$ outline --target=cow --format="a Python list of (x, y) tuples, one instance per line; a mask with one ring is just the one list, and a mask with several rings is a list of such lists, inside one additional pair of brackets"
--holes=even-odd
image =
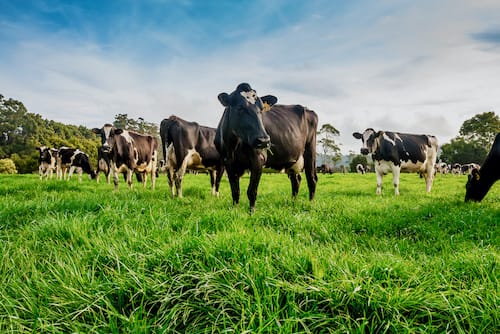
[(88, 155), (82, 151), (78, 149), (66, 147), (62, 147), (58, 149), (56, 161), (57, 161), (57, 174), (59, 180), (70, 180), (76, 169), (78, 176), (79, 183), (81, 179), (83, 172), (87, 173), (93, 179), (97, 176), (91, 166), (90, 160)]
[(356, 167), (356, 172), (359, 174), (365, 174), (365, 167), (361, 164), (357, 164)]
[(126, 174), (126, 181), (130, 189), (132, 189), (132, 175), (134, 172), (146, 188), (147, 174), (151, 174), (151, 188), (155, 190), (158, 154), (158, 142), (156, 138), (147, 134), (140, 134), (135, 132), (117, 128), (110, 124), (106, 124), (101, 128), (93, 128), (92, 131), (96, 134), (101, 136), (101, 145), (110, 151), (111, 163), (111, 172), (113, 176), (114, 187), (115, 191), (118, 190), (118, 180), (120, 172)]
[(323, 164), (318, 167), (317, 168), (317, 172), (320, 172), (324, 174), (330, 174), (334, 173), (334, 167), (331, 165), (327, 164)]
[(480, 202), (486, 195), (493, 184), (500, 179), (500, 133), (498, 133), (487, 156), (482, 165), (479, 169), (474, 168), (469, 175), (466, 187), (465, 202), (473, 201)]
[(381, 194), (383, 176), (392, 171), (395, 196), (399, 194), (399, 184), (400, 172), (417, 172), (425, 178), (427, 193), (431, 191), (434, 175), (434, 168), (436, 160), (438, 147), (438, 142), (436, 136), (426, 135), (421, 135), (383, 131), (376, 131), (370, 127), (362, 133), (356, 132), (353, 133), (354, 138), (362, 140), (363, 145), (360, 153), (364, 155), (371, 154), (375, 164), (375, 169), (377, 177), (377, 188), (376, 193)]
[(462, 171), (462, 165), (458, 163), (455, 163), (451, 165), (451, 171), (453, 175), (460, 175)]
[(445, 175), (448, 174), (449, 170), (448, 164), (444, 162), (438, 162), (440, 163), (436, 163), (435, 168), (435, 172), (441, 174), (441, 175)]
[(106, 180), (108, 184), (110, 183), (111, 163), (111, 153), (108, 147), (101, 146), (98, 150), (97, 164), (96, 177), (96, 181), (99, 182), (99, 175), (102, 171), (103, 172), (106, 178)]
[(269, 95), (260, 98), (248, 83), (241, 83), (232, 94), (222, 93), (218, 95), (218, 99), (225, 109), (218, 125), (215, 140), (215, 145), (223, 160), (230, 184), (232, 194), (233, 204), (238, 204), (240, 195), (239, 180), (246, 170), (250, 170), (250, 180), (247, 191), (250, 207), (250, 213), (254, 212), (259, 182), (262, 174), (263, 167), (279, 170), (285, 169), (291, 182), (292, 192), (292, 197), (296, 198), (299, 190), (301, 179), (300, 173), (304, 168), (309, 190), (309, 199), (313, 200), (315, 195), (317, 180), (316, 167), (316, 138), (318, 118), (315, 112), (300, 105), (276, 105), (277, 98)]
[(207, 170), (210, 175), (212, 194), (218, 196), (220, 183), (224, 170), (224, 166), (214, 143), (216, 133), (216, 129), (210, 127), (202, 126), (195, 122), (190, 122), (174, 115), (167, 119), (163, 119), (160, 125), (160, 135), (162, 142), (163, 155), (165, 156), (168, 182), (170, 187), (172, 196), (182, 197), (182, 180), (187, 170)]
[(472, 171), (474, 169), (480, 169), (480, 165), (475, 163), (469, 163), (461, 165), (461, 169), (460, 174), (465, 175), (469, 175)]
[(39, 153), (39, 176), (41, 181), (45, 175), (46, 180), (53, 178), (53, 173), (56, 169), (56, 161), (57, 149), (52, 148), (50, 149), (45, 146), (38, 147)]

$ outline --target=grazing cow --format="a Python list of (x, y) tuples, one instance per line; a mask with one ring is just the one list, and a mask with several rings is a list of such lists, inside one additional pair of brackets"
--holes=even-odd
[(56, 169), (56, 160), (57, 150), (52, 148), (52, 150), (45, 146), (42, 146), (38, 148), (40, 154), (39, 159), (39, 176), (41, 181), (44, 175), (46, 180), (53, 177), (53, 173)]
[(469, 163), (461, 165), (461, 169), (460, 173), (463, 175), (467, 175), (471, 173), (473, 169), (480, 169), (480, 165), (475, 163)]
[(443, 162), (438, 162), (440, 163), (436, 163), (435, 167), (435, 171), (441, 174), (441, 175), (445, 175), (449, 172), (449, 168), (447, 163)]
[(358, 164), (357, 163), (356, 168), (357, 173), (361, 174), (365, 174), (365, 169), (363, 165), (362, 164)]
[(453, 175), (460, 175), (462, 170), (462, 168), (461, 164), (457, 163), (453, 163), (451, 167), (451, 171)]
[(367, 128), (363, 134), (356, 132), (352, 134), (357, 139), (361, 139), (363, 143), (361, 150), (362, 154), (366, 155), (371, 153), (375, 164), (375, 169), (377, 176), (377, 194), (381, 194), (382, 182), (383, 176), (389, 172), (393, 172), (393, 181), (395, 194), (399, 196), (399, 182), (400, 172), (417, 172), (426, 179), (426, 191), (430, 192), (434, 176), (434, 166), (436, 161), (438, 146), (437, 137), (428, 135), (419, 135), (382, 131), (377, 132), (371, 128)]
[(111, 163), (111, 153), (109, 149), (109, 147), (105, 147), (101, 146), (98, 150), (97, 166), (96, 175), (96, 181), (99, 182), (99, 176), (100, 172), (103, 172), (106, 178), (106, 180), (108, 184), (110, 183)]
[(71, 148), (65, 147), (61, 147), (58, 151), (56, 160), (57, 162), (57, 169), (58, 179), (70, 180), (76, 169), (78, 175), (78, 179), (81, 183), (82, 172), (87, 172), (93, 180), (96, 176), (96, 175), (90, 164), (90, 160), (87, 154), (78, 149)]
[(474, 168), (469, 175), (466, 185), (465, 201), (475, 201), (480, 202), (486, 195), (493, 184), (500, 179), (500, 132), (496, 136), (492, 146), (485, 160), (479, 169)]
[(324, 174), (330, 174), (334, 173), (334, 167), (328, 164), (322, 164), (317, 168), (317, 172), (320, 172)]
[[(162, 120), (160, 127), (160, 135), (162, 142), (163, 154), (166, 160), (167, 177), (171, 190), (172, 196), (182, 197), (182, 181), (187, 169), (196, 171), (201, 170), (206, 170), (209, 172), (213, 194), (218, 196), (220, 182), (224, 171), (224, 167), (222, 161), (214, 143), (216, 133), (216, 129), (208, 127), (202, 126), (195, 122), (188, 122), (176, 116), (171, 116), (167, 119)], [(175, 183), (176, 193), (174, 190), (174, 182)]]
[(223, 115), (218, 125), (215, 140), (215, 145), (224, 161), (232, 193), (233, 204), (238, 204), (240, 194), (239, 179), (246, 170), (250, 170), (250, 180), (247, 192), (250, 205), (250, 212), (254, 212), (258, 186), (264, 166), (277, 170), (285, 169), (291, 181), (292, 191), (292, 197), (296, 198), (298, 193), (301, 179), (300, 173), (304, 168), (308, 184), (310, 201), (314, 198), (317, 180), (315, 165), (316, 153), (316, 135), (318, 119), (316, 113), (300, 105), (275, 105), (277, 98), (273, 96), (258, 97), (256, 92), (246, 83), (241, 83), (232, 94), (222, 93), (218, 95), (218, 99), (225, 108)]
[(136, 173), (137, 178), (141, 180), (144, 188), (146, 186), (147, 174), (151, 174), (151, 188), (155, 189), (157, 166), (157, 158), (158, 142), (156, 138), (150, 135), (145, 134), (141, 134), (131, 131), (115, 128), (110, 124), (106, 124), (100, 129), (95, 127), (92, 131), (96, 134), (101, 135), (102, 146), (110, 150), (111, 162), (111, 171), (113, 178), (115, 191), (118, 189), (118, 176), (120, 172), (126, 174), (126, 180), (130, 188), (132, 188), (132, 174)]

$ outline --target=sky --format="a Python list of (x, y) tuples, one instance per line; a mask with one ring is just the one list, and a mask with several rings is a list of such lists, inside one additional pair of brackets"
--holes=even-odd
[(29, 111), (50, 120), (92, 128), (113, 122), (117, 113), (159, 124), (163, 119), (173, 115), (208, 126), (216, 127), (224, 109), (216, 97), (221, 92), (231, 93), (239, 83), (247, 82), (261, 95), (275, 94), (280, 104), (301, 104), (315, 111), (319, 118), (319, 125), (332, 124), (341, 134), (336, 140), (344, 154), (359, 152), (362, 143), (351, 136), (367, 128), (436, 135), (442, 145), (457, 136), (464, 121), (484, 112), (493, 111), (500, 115), (500, 4), (497, 0), (346, 1), (334, 0), (234, 0), (0, 0), (0, 95), (22, 101)]

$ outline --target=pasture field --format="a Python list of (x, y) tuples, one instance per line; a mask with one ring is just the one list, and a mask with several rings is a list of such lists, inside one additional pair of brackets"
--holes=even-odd
[(481, 203), (463, 203), (466, 176), (437, 176), (431, 194), (425, 194), (425, 182), (415, 174), (402, 174), (399, 198), (393, 195), (391, 174), (386, 178), (383, 195), (375, 196), (375, 174), (319, 175), (316, 201), (308, 202), (305, 177), (297, 200), (292, 202), (289, 182), (285, 174), (266, 174), (262, 176), (255, 214), (249, 215), (246, 195), (247, 175), (242, 180), (242, 199), (239, 207), (232, 207), (229, 185), (224, 177), (219, 198), (211, 196), (208, 175), (186, 175), (183, 186), (184, 198), (171, 199), (165, 175), (160, 175), (155, 192), (136, 185), (131, 192), (122, 181), (117, 192), (108, 184), (85, 181), (40, 181), (36, 175), (0, 175), (0, 332), (78, 333), (500, 333), (500, 299), (499, 288), (500, 266), (500, 184), (496, 184)]

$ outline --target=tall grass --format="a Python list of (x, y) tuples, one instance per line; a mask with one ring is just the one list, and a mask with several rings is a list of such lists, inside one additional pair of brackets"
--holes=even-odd
[[(160, 179), (154, 191), (136, 186), (131, 192), (125, 185), (115, 192), (112, 185), (74, 180), (40, 182), (36, 176), (0, 176), (0, 332), (83, 333), (305, 333), (309, 332), (356, 333), (493, 333), (500, 332), (499, 259), (500, 184), (495, 185), (482, 203), (463, 203), (465, 176), (438, 176), (431, 194), (425, 194), (424, 181), (414, 174), (402, 175), (399, 198), (394, 196), (389, 176), (382, 196), (375, 196), (375, 175), (320, 175), (316, 201), (309, 203), (305, 181), (296, 201), (290, 199), (290, 184), (284, 174), (263, 175), (254, 215), (248, 215), (248, 201), (243, 196), (240, 207), (233, 207), (227, 181), (223, 179), (220, 198), (211, 197), (208, 175), (187, 175), (184, 182), (184, 198), (170, 198), (165, 176)], [(242, 180), (243, 191), (248, 183), (246, 176)]]

